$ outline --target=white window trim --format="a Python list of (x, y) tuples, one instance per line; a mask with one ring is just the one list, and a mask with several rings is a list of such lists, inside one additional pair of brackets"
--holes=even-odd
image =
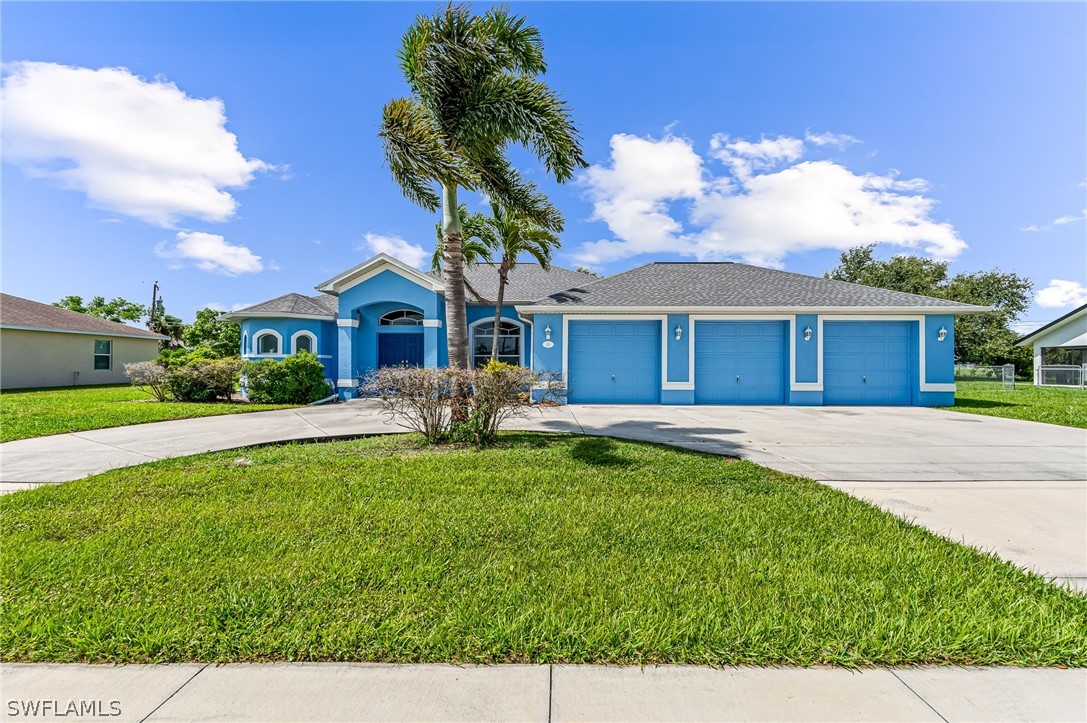
[(293, 333), (290, 340), (291, 342), (291, 353), (292, 355), (297, 353), (297, 342), (300, 337), (305, 336), (310, 337), (312, 346), (311, 353), (316, 355), (318, 351), (318, 341), (317, 337), (313, 332), (306, 330), (301, 330)]
[[(415, 327), (420, 328), (424, 328), (427, 320), (424, 318), (424, 312), (410, 308), (401, 308), (391, 310), (379, 316), (377, 327), (393, 327), (410, 328)], [(382, 320), (391, 314), (399, 313), (400, 312), (407, 312), (420, 315), (420, 323), (408, 325), (406, 324), (383, 324)]]
[[(92, 348), (92, 371), (97, 372), (106, 372), (113, 371), (113, 339), (95, 339)], [(109, 361), (109, 367), (105, 369), (101, 369), (93, 368), (95, 359), (100, 356), (107, 356)], [(110, 350), (108, 354), (99, 354), (94, 351), (94, 347), (100, 340), (109, 343), (109, 348)]]
[[(286, 356), (283, 352), (284, 347), (282, 335), (277, 330), (266, 328), (258, 331), (253, 335), (254, 353), (250, 356), (266, 358), (281, 356)], [(259, 353), (260, 345), (260, 338), (265, 334), (270, 334), (276, 337), (278, 343), (277, 348), (277, 353), (271, 354)]]
[[(500, 323), (509, 323), (519, 327), (520, 331), (519, 358), (519, 365), (525, 367), (525, 352), (526, 342), (525, 325), (521, 320), (503, 316)], [(474, 361), (475, 354), (473, 353), (476, 328), (485, 324), (494, 322), (494, 316), (479, 319), (469, 325), (469, 344), (470, 356)], [(564, 359), (564, 368), (565, 366), (565, 357)]]

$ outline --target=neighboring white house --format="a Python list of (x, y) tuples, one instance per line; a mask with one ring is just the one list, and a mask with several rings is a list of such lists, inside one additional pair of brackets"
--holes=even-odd
[(1087, 303), (1065, 315), (1018, 339), (1015, 345), (1022, 347), (1033, 345), (1035, 384), (1053, 383), (1043, 373), (1043, 366), (1077, 366), (1081, 368), (1087, 363)]
[(151, 360), (157, 356), (160, 344), (167, 337), (142, 329), (6, 294), (0, 294), (0, 389), (9, 389), (119, 383), (128, 381), (124, 371), (124, 363)]

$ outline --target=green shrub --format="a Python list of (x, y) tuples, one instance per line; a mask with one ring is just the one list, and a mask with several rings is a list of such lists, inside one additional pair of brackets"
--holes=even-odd
[(331, 391), (325, 379), (324, 367), (314, 354), (307, 352), (299, 352), (280, 361), (265, 359), (254, 362), (249, 362), (244, 366), (245, 384), (248, 399), (255, 403), (292, 404), (306, 404), (328, 396)]
[(201, 346), (192, 348), (163, 349), (154, 361), (169, 370), (173, 370), (187, 365), (191, 363), (221, 358), (218, 354), (208, 347)]
[(239, 373), (242, 364), (240, 358), (235, 357), (222, 359), (198, 357), (195, 356), (170, 368), (170, 375), (167, 383), (171, 396), (180, 402), (209, 402), (219, 400), (229, 400), (237, 387)]

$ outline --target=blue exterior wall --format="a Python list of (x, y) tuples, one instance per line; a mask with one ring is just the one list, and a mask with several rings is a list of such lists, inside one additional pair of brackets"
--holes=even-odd
[[(667, 357), (668, 363), (664, 379), (668, 382), (690, 382), (690, 335), (692, 331), (689, 320), (689, 316), (684, 314), (668, 314), (664, 332), (664, 343), (667, 348)], [(676, 339), (675, 329), (682, 329), (680, 340)], [(683, 402), (669, 402), (673, 403), (685, 403)]]
[[(255, 360), (265, 358), (282, 359), (291, 354), (291, 336), (299, 331), (308, 331), (314, 334), (317, 339), (317, 348), (315, 352), (325, 368), (326, 379), (335, 379), (337, 350), (336, 345), (336, 328), (334, 323), (311, 319), (273, 318), (253, 318), (244, 320), (240, 323), (243, 344), (242, 357), (247, 360)], [(282, 342), (279, 354), (267, 356), (255, 354), (256, 337), (260, 331), (268, 329), (278, 332), (282, 338)]]
[[(381, 334), (421, 334), (424, 338), (424, 363), (428, 366), (445, 366), (448, 362), (443, 295), (387, 269), (340, 293), (338, 318), (348, 325), (318, 320), (253, 318), (241, 321), (244, 359), (265, 358), (254, 355), (256, 333), (265, 328), (278, 332), (284, 341), (280, 353), (270, 358), (282, 358), (290, 353), (290, 336), (303, 329), (318, 337), (317, 353), (330, 380), (351, 382), (377, 366), (378, 340)], [(911, 405), (944, 406), (954, 404), (954, 391), (921, 391), (922, 384), (952, 385), (954, 381), (954, 315), (932, 314), (912, 324)], [(793, 384), (818, 386), (820, 365), (820, 315), (798, 313), (795, 323), (786, 323), (786, 339), (793, 351), (793, 367), (784, 389), (786, 405), (823, 405), (823, 392), (817, 389), (792, 389)], [(667, 314), (661, 341), (667, 353), (667, 366), (661, 370), (661, 404), (694, 404), (695, 392), (691, 389), (666, 389), (670, 385), (685, 386), (694, 382), (690, 377), (692, 318), (686, 314)], [(514, 306), (504, 306), (502, 317), (523, 324), (524, 363), (537, 371), (563, 372), (564, 340), (563, 314), (538, 314), (526, 320), (519, 317)], [(434, 323), (419, 327), (380, 327), (380, 316), (398, 309), (413, 309)], [(468, 325), (493, 318), (494, 306), (471, 304), (467, 308)], [(924, 339), (924, 380), (916, 356)], [(354, 395), (350, 384), (340, 384), (343, 397)], [(547, 326), (551, 328), (550, 348), (545, 348)], [(804, 341), (804, 329), (812, 328), (812, 339)], [(947, 331), (944, 341), (938, 341), (941, 327)], [(674, 339), (677, 326), (683, 330), (680, 340)], [(822, 321), (835, 321), (834, 315), (824, 315)]]
[[(538, 371), (550, 371), (558, 373), (563, 371), (563, 316), (559, 314), (536, 314), (533, 323), (535, 334), (532, 350), (533, 364), (532, 368)], [(543, 346), (547, 341), (545, 331), (548, 327), (552, 330), (550, 340), (553, 345), (550, 349)]]
[[(932, 384), (950, 384), (954, 382), (954, 315), (926, 315), (921, 333), (925, 334), (926, 368), (926, 382)], [(920, 392), (918, 403), (922, 406), (950, 406), (954, 404), (954, 392)], [(948, 332), (943, 342), (939, 342), (939, 331), (942, 327)]]

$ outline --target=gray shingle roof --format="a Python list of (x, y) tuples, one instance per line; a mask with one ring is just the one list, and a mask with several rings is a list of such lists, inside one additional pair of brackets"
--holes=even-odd
[(327, 294), (321, 294), (314, 296), (307, 296), (296, 293), (288, 293), (280, 297), (232, 312), (226, 316), (241, 318), (253, 313), (264, 315), (277, 313), (288, 314), (300, 314), (316, 316), (327, 316), (334, 317), (337, 312), (337, 298)]
[(915, 307), (919, 309), (963, 309), (967, 304), (789, 272), (729, 262), (656, 262), (537, 299), (536, 306), (589, 307), (668, 307), (672, 308), (717, 307), (787, 308), (796, 307)]
[(5, 327), (100, 334), (104, 336), (116, 335), (166, 339), (167, 337), (142, 328), (135, 327), (7, 294), (0, 294), (0, 326)]
[[(596, 279), (592, 276), (583, 272), (552, 266), (549, 271), (545, 271), (536, 263), (519, 262), (509, 273), (504, 302), (508, 304), (532, 302), (541, 298), (576, 286), (584, 285)], [(497, 298), (499, 281), (497, 269), (498, 264), (482, 263), (465, 269), (466, 281), (486, 300), (493, 303)], [(468, 297), (469, 303), (474, 303), (475, 299), (469, 293)], [(440, 279), (440, 272), (430, 272)]]

